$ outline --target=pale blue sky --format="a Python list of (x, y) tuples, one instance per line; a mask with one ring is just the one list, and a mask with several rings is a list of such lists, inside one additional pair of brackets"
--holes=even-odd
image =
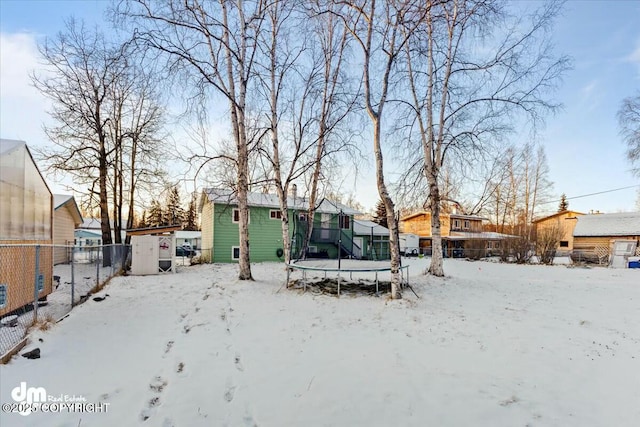
[[(557, 50), (572, 57), (574, 67), (566, 74), (556, 98), (565, 105), (563, 110), (548, 119), (546, 128), (541, 132), (540, 140), (546, 148), (551, 179), (558, 197), (563, 192), (572, 197), (630, 186), (637, 187), (594, 196), (570, 200), (570, 208), (586, 212), (593, 209), (608, 212), (636, 210), (635, 203), (640, 179), (633, 177), (626, 159), (615, 116), (622, 99), (640, 89), (640, 1), (567, 1), (562, 17), (556, 23), (554, 38)], [(21, 138), (34, 145), (47, 144), (41, 128), (42, 121), (47, 120), (45, 103), (35, 89), (29, 87), (28, 70), (38, 67), (35, 42), (62, 29), (64, 19), (72, 14), (89, 24), (102, 22), (102, 14), (110, 2), (105, 0), (50, 1), (38, 0), (0, 0), (0, 31), (2, 35), (0, 89), (0, 135), (4, 138)], [(378, 198), (371, 176), (365, 176), (356, 183), (357, 199), (367, 208), (372, 208)], [(552, 204), (549, 209), (554, 211), (558, 205)]]

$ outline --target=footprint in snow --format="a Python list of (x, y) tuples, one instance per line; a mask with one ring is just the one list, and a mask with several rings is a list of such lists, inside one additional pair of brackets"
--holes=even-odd
[(233, 401), (236, 387), (232, 384), (231, 380), (227, 380), (226, 389), (224, 395), (224, 400), (229, 403)]
[(241, 358), (239, 353), (236, 353), (234, 361), (236, 369), (241, 372), (244, 371), (243, 364), (242, 366)]

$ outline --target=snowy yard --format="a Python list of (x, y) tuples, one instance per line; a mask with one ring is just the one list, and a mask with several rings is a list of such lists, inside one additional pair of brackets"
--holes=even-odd
[(1, 403), (13, 402), (10, 391), (24, 381), (28, 387), (45, 387), (48, 396), (75, 395), (90, 403), (108, 403), (106, 413), (67, 413), (0, 414), (2, 426), (279, 426), (640, 426), (640, 270), (505, 265), (491, 262), (445, 261), (445, 280), (417, 274), (427, 265), (427, 259), (413, 259), (410, 272), (411, 282), (420, 299), (407, 290), (399, 302), (373, 296), (331, 296), (281, 288), (285, 275), (282, 264), (253, 264), (254, 282), (237, 282), (235, 265), (209, 265), (184, 267), (175, 275), (114, 278), (100, 294), (110, 296), (101, 302), (89, 300), (52, 328), (32, 334), (25, 351), (40, 347), (42, 358), (31, 361), (18, 356), (0, 368)]

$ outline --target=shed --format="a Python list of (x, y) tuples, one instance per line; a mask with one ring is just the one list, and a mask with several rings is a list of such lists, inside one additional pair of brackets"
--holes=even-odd
[(34, 298), (43, 299), (52, 291), (53, 261), (53, 196), (38, 168), (29, 149), (24, 141), (0, 139), (0, 316), (14, 311), (30, 303), (34, 302)]
[(175, 246), (175, 232), (181, 228), (180, 224), (172, 226), (151, 227), (127, 230), (127, 234), (131, 236), (132, 257), (131, 270), (131, 275), (149, 275), (170, 272), (176, 273)]
[(83, 218), (73, 195), (66, 195), (54, 194), (54, 212), (53, 235), (53, 241), (56, 246), (54, 249), (54, 265), (71, 262), (71, 250), (75, 240), (74, 230), (83, 223)]

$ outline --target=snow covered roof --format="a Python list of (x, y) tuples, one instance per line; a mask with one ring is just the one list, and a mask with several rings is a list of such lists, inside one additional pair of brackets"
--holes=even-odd
[(84, 219), (82, 224), (77, 228), (82, 229), (96, 229), (100, 230), (101, 228), (101, 223), (100, 219), (96, 218), (86, 218), (88, 219)]
[(355, 235), (366, 235), (385, 236), (389, 236), (389, 231), (387, 228), (380, 225), (372, 221), (364, 220), (353, 220), (353, 231)]
[[(247, 197), (249, 206), (253, 206), (279, 208), (279, 203), (278, 196), (274, 194), (260, 193), (248, 193)], [(210, 202), (224, 204), (237, 204), (237, 199), (235, 193), (225, 190), (209, 188), (203, 190)], [(342, 204), (323, 199), (316, 211), (322, 213), (343, 213), (349, 215), (355, 215), (361, 213), (351, 208)], [(295, 197), (295, 203), (293, 197), (287, 197), (287, 205), (292, 209), (308, 209), (309, 205), (307, 198)]]
[(492, 240), (499, 240), (517, 237), (515, 236), (501, 233), (493, 232), (480, 232), (482, 233), (474, 232), (451, 232), (448, 238), (451, 240), (479, 239)]
[(640, 212), (627, 212), (625, 213), (599, 214), (586, 215), (578, 217), (577, 223), (573, 233), (574, 237), (599, 236), (633, 236), (640, 235)]
[(175, 234), (176, 238), (189, 239), (194, 239), (201, 238), (202, 235), (201, 231), (194, 231), (180, 230), (175, 232)]

